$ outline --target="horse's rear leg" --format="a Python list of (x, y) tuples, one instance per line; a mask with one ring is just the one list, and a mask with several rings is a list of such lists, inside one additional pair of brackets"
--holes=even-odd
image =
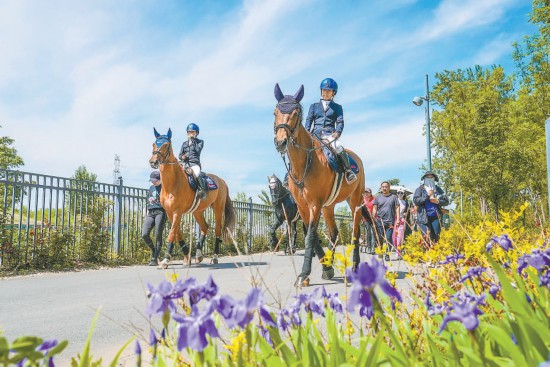
[(172, 224), (167, 240), (168, 241), (166, 254), (162, 262), (160, 262), (159, 267), (166, 269), (170, 260), (172, 253), (174, 245), (174, 239), (175, 241), (180, 230), (180, 224), (182, 213), (176, 212), (172, 214), (170, 219)]
[(199, 225), (200, 231), (196, 244), (196, 249), (195, 260), (198, 264), (204, 259), (203, 254), (203, 247), (209, 227), (204, 217), (204, 212), (194, 212), (193, 215), (195, 219)]
[(183, 237), (183, 233), (181, 227), (179, 227), (177, 232), (176, 235), (176, 240), (178, 243), (183, 254), (183, 265), (188, 264), (190, 264), (189, 250), (189, 246), (185, 243), (185, 241)]

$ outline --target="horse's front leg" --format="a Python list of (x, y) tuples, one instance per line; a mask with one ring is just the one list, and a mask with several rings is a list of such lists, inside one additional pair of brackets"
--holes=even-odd
[(276, 231), (282, 224), (284, 220), (284, 217), (280, 211), (278, 207), (276, 207), (275, 210), (275, 214), (276, 218), (275, 221), (270, 228), (270, 235), (271, 239), (270, 246), (271, 250), (275, 251), (276, 247), (279, 242), (279, 241), (276, 235)]
[(292, 240), (290, 245), (289, 246), (289, 252), (290, 254), (294, 254), (296, 252), (296, 248), (297, 228), (297, 221), (292, 222), (289, 227), (290, 227), (292, 231)]
[(320, 205), (315, 205), (309, 208), (309, 221), (306, 238), (305, 239), (305, 248), (304, 261), (301, 274), (298, 277), (295, 283), (295, 287), (308, 286), (310, 281), (309, 277), (311, 270), (312, 261), (314, 250), (318, 256), (323, 257), (324, 253), (323, 249), (320, 247), (317, 232), (318, 225), (321, 213)]

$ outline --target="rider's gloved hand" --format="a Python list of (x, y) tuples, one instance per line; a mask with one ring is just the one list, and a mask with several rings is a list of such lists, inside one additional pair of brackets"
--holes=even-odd
[(340, 137), (340, 133), (336, 132), (335, 132), (331, 134), (332, 138), (337, 139)]
[(187, 158), (185, 154), (181, 154), (180, 156), (180, 160), (183, 161), (187, 159), (185, 158)]

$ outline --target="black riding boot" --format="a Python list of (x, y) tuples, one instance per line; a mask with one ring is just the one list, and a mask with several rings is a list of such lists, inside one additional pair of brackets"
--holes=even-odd
[(161, 247), (159, 244), (154, 250), (152, 253), (152, 257), (151, 260), (148, 265), (151, 266), (157, 266), (158, 264), (158, 257), (160, 253), (161, 249)]
[(357, 179), (357, 178), (355, 174), (351, 169), (349, 159), (347, 154), (345, 151), (341, 151), (343, 152), (338, 153), (338, 157), (343, 166), (346, 173), (346, 179), (348, 183), (351, 183)]
[(199, 186), (197, 191), (198, 197), (201, 200), (206, 198), (207, 194), (206, 182), (205, 179), (202, 174), (197, 177), (198, 186)]

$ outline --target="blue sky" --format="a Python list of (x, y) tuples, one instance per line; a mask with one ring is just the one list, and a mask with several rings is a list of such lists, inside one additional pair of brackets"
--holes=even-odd
[(411, 104), (412, 97), (425, 94), (424, 74), (429, 74), (431, 86), (437, 71), (500, 64), (511, 74), (513, 68), (511, 43), (535, 31), (527, 21), (532, 2), (526, 0), (360, 1), (273, 0), (257, 1), (42, 1), (2, 0), (0, 23), (0, 135), (11, 136), (26, 165), (21, 170), (70, 177), (80, 164), (98, 175), (98, 181), (111, 183), (115, 154), (119, 155), (125, 185), (147, 188), (154, 127), (162, 134), (172, 127), (174, 147), (179, 150), (188, 122), (198, 123), (205, 146), (202, 155), (203, 168), (226, 179), (232, 196), (242, 191), (258, 202), (257, 195), (267, 188), (266, 176), (274, 172), (282, 178), (286, 170), (273, 145), (274, 84), (278, 82), (285, 94), (294, 94), (301, 84), (305, 85), (304, 109), (319, 99), (319, 82), (326, 77), (332, 77), (340, 84), (336, 101), (344, 106), (345, 129), (341, 140), (344, 146), (357, 152), (365, 164), (367, 185), (376, 188), (383, 179), (398, 178), (411, 189), (417, 185), (426, 156), (423, 108)]

